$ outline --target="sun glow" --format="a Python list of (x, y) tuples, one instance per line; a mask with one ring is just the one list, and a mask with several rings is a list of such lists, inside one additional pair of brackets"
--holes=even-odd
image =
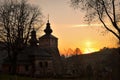
[(98, 49), (90, 48), (85, 48), (84, 52), (83, 53), (83, 54), (87, 54), (98, 51)]
[(86, 47), (83, 52), (83, 54), (88, 54), (93, 52), (100, 51), (98, 49), (93, 47), (94, 46), (93, 43), (94, 42), (88, 41), (85, 42), (85, 47)]

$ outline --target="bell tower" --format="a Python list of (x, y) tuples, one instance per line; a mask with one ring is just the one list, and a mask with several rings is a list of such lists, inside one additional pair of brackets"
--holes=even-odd
[(46, 28), (44, 30), (45, 34), (41, 37), (39, 39), (39, 48), (41, 48), (48, 52), (52, 57), (53, 61), (54, 69), (55, 74), (61, 75), (60, 74), (62, 73), (62, 69), (61, 65), (62, 65), (60, 56), (58, 48), (58, 38), (56, 38), (56, 37), (52, 35), (53, 30), (52, 30), (49, 22), (49, 18), (46, 24)]
[(49, 20), (48, 20), (46, 24), (46, 28), (44, 29), (45, 35), (43, 35), (43, 36), (39, 38), (39, 47), (44, 48), (55, 48), (56, 47), (57, 49), (58, 45), (58, 38), (56, 38), (56, 37), (52, 35), (52, 31), (53, 32), (50, 25)]
[(37, 46), (38, 41), (36, 37), (36, 32), (34, 28), (33, 29), (31, 32), (31, 39), (29, 40), (30, 44), (30, 46)]

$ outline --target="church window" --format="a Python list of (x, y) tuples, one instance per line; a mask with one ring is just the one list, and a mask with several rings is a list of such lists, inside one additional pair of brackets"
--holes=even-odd
[(29, 70), (29, 66), (27, 64), (25, 67), (26, 72), (27, 71)]
[(45, 62), (45, 67), (48, 67), (48, 62)]
[(39, 62), (39, 66), (42, 68), (43, 67), (43, 63), (41, 62)]

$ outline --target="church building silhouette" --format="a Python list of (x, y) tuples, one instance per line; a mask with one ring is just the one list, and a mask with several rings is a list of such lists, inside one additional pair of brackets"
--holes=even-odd
[[(17, 59), (17, 74), (23, 75), (36, 76), (41, 77), (46, 76), (50, 76), (61, 75), (62, 73), (62, 69), (61, 62), (62, 64), (58, 48), (58, 38), (56, 38), (56, 37), (52, 35), (52, 31), (49, 21), (49, 19), (46, 24), (46, 27), (44, 31), (45, 33), (41, 38), (40, 36), (39, 41), (36, 37), (36, 32), (34, 28), (31, 32), (31, 37), (29, 41), (29, 45), (26, 49), (21, 52), (21, 54), (18, 54)], [(4, 73), (9, 73), (10, 71), (11, 66), (9, 60), (6, 58), (2, 66), (2, 69)]]

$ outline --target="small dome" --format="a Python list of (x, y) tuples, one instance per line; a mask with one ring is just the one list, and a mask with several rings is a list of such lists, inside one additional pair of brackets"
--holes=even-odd
[(51, 30), (50, 26), (49, 19), (46, 25), (46, 29), (43, 31), (47, 34), (45, 35), (50, 35), (52, 32), (52, 28)]

